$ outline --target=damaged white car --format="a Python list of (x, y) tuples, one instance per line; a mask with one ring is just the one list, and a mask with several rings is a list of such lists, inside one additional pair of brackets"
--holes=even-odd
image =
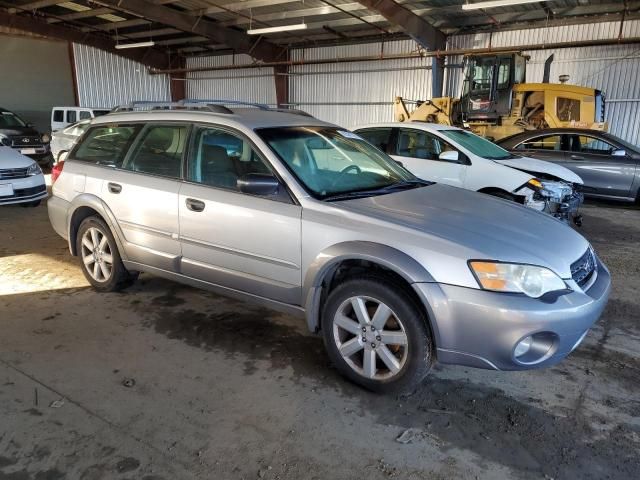
[(573, 222), (580, 226), (582, 219), (579, 209), (583, 201), (583, 195), (580, 191), (583, 183), (580, 177), (568, 169), (553, 163), (515, 155), (484, 138), (462, 129), (445, 125), (416, 122), (365, 125), (354, 129), (356, 133), (397, 160), (415, 175), (423, 179), (485, 193), (518, 202), (530, 208), (545, 212), (568, 223)]

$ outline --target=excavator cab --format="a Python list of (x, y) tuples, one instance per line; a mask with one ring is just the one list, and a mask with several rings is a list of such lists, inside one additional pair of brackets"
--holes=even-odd
[(500, 118), (509, 114), (512, 107), (512, 92), (515, 84), (524, 83), (526, 72), (526, 57), (516, 52), (510, 53), (469, 55), (464, 58), (464, 72), (463, 89), (459, 105), (461, 120), (468, 123), (481, 122), (493, 123), (498, 122)]

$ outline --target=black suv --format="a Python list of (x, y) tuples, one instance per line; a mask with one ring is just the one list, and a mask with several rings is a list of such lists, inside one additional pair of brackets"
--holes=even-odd
[(52, 163), (52, 157), (50, 153), (50, 136), (47, 134), (41, 134), (36, 130), (32, 124), (25, 121), (16, 114), (10, 111), (0, 107), (0, 146), (5, 146), (10, 147), (33, 159), (42, 166), (50, 166)]

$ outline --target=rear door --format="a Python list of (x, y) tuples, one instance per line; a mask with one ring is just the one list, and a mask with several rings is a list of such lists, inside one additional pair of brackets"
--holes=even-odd
[(392, 157), (400, 162), (415, 175), (422, 179), (459, 187), (463, 187), (468, 166), (459, 161), (440, 160), (439, 155), (444, 152), (452, 150), (457, 151), (456, 149), (432, 133), (421, 130), (408, 128), (398, 128), (397, 139)]
[(178, 194), (182, 161), (189, 130), (189, 125), (149, 124), (145, 126), (138, 124), (112, 124), (91, 127), (83, 141), (73, 153), (75, 158), (92, 162), (97, 166), (86, 169), (87, 174), (85, 191), (98, 195), (111, 211), (124, 235), (126, 254), (131, 261), (170, 271), (177, 271), (180, 253), (180, 246), (178, 238)]
[(214, 284), (290, 304), (299, 304), (301, 292), (301, 208), (288, 195), (275, 197), (261, 197), (240, 192), (237, 186), (238, 179), (250, 173), (271, 174), (270, 168), (255, 146), (239, 132), (221, 127), (200, 126), (195, 128), (192, 138), (185, 181), (179, 192), (180, 238), (182, 246), (181, 272), (188, 276)]
[(594, 135), (571, 134), (570, 139), (571, 150), (567, 157), (565, 166), (576, 172), (583, 180), (586, 188), (584, 193), (594, 193), (600, 195), (620, 197), (629, 197), (631, 188), (634, 178), (636, 166), (636, 160), (629, 155), (613, 156), (612, 154), (618, 147)]

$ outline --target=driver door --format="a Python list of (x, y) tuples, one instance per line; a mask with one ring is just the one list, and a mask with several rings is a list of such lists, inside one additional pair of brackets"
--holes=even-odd
[(427, 180), (463, 188), (468, 167), (458, 161), (440, 159), (440, 154), (446, 151), (455, 150), (440, 138), (426, 131), (408, 128), (399, 128), (395, 150), (391, 156), (402, 163), (406, 168), (419, 178)]
[(249, 174), (267, 174), (271, 172), (268, 164), (249, 141), (237, 132), (217, 127), (195, 127), (187, 162), (186, 182), (181, 185), (179, 195), (180, 240), (182, 248), (181, 273), (193, 278), (265, 298), (296, 305), (300, 303), (301, 281), (301, 208), (287, 195), (261, 196), (242, 193), (237, 186), (238, 180)]
[(567, 153), (564, 165), (579, 175), (582, 179), (586, 187), (585, 191), (593, 194), (621, 197), (629, 197), (636, 166), (636, 160), (627, 155), (615, 156), (611, 153), (619, 148), (595, 136), (587, 135), (570, 135), (570, 145), (571, 151)]

